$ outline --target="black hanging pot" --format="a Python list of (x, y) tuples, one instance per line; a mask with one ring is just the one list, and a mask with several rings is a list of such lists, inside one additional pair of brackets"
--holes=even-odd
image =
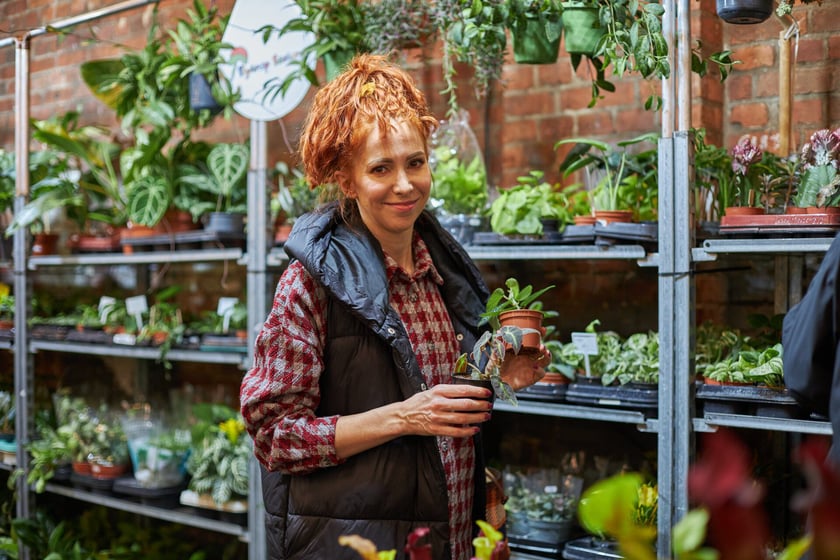
[(190, 106), (194, 111), (198, 111), (206, 109), (211, 111), (212, 113), (216, 113), (220, 111), (222, 107), (212, 95), (211, 87), (205, 76), (197, 72), (192, 72), (189, 77), (189, 94)]
[(773, 0), (716, 0), (716, 8), (718, 16), (727, 23), (738, 24), (755, 24), (760, 23), (768, 19), (773, 12), (774, 6)]

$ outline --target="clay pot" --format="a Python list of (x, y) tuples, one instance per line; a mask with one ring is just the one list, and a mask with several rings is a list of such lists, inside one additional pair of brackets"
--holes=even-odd
[(83, 475), (91, 475), (91, 464), (86, 461), (74, 461), (72, 464), (72, 468), (73, 472)]
[(114, 465), (97, 463), (90, 463), (90, 473), (93, 478), (104, 480), (112, 479), (120, 477), (128, 471), (128, 464), (123, 463)]
[(807, 207), (806, 210), (807, 214), (836, 214), (840, 213), (840, 207), (832, 206), (827, 207)]
[(58, 234), (39, 233), (34, 235), (33, 238), (31, 251), (32, 255), (49, 255), (56, 254), (59, 238)]
[(594, 213), (595, 222), (599, 224), (620, 223), (632, 223), (632, 211), (628, 210), (596, 210)]
[(574, 225), (594, 225), (596, 221), (595, 216), (591, 215), (578, 215), (574, 217)]
[(542, 311), (527, 309), (519, 309), (502, 312), (499, 316), (499, 322), (502, 327), (510, 325), (522, 328), (534, 329), (540, 332), (535, 333), (527, 333), (523, 334), (522, 347), (523, 350), (529, 349), (538, 350), (541, 344), (541, 331), (543, 316)]
[(765, 209), (761, 207), (739, 206), (734, 207), (726, 207), (724, 215), (729, 216), (759, 215), (765, 214)]

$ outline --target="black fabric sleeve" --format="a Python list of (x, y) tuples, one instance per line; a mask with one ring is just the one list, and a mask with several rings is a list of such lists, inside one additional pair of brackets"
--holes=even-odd
[(840, 234), (832, 243), (806, 293), (802, 300), (789, 310), (784, 320), (782, 337), (785, 384), (792, 395), (801, 405), (812, 411), (824, 415), (828, 415), (832, 386), (836, 383), (840, 386), (840, 379), (836, 379), (836, 373), (840, 365), (834, 362), (838, 351), (838, 324), (840, 320), (840, 293), (837, 279), (840, 266)]

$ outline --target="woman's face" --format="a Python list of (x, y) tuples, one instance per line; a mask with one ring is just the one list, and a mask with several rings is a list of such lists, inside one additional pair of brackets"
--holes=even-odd
[(338, 174), (339, 183), (346, 196), (356, 200), (362, 220), (374, 236), (382, 242), (392, 239), (399, 239), (401, 234), (412, 231), (415, 222), (429, 200), (431, 185), (431, 174), (428, 163), (424, 138), (418, 130), (407, 121), (393, 121), (387, 136), (383, 136), (378, 126), (374, 125), (353, 159), (349, 170)]

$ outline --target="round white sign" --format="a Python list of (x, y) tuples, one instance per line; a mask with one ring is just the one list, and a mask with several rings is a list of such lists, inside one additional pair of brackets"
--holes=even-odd
[[(278, 119), (286, 115), (302, 101), (311, 85), (305, 78), (296, 79), (284, 94), (280, 92), (279, 85), (291, 71), (295, 62), (300, 59), (302, 50), (314, 42), (314, 35), (304, 32), (289, 32), (280, 36), (275, 31), (266, 42), (260, 29), (270, 24), (279, 30), (288, 20), (302, 16), (299, 7), (293, 0), (267, 3), (263, 0), (237, 0), (233, 8), (222, 40), (233, 48), (224, 55), (228, 62), (220, 66), (220, 71), (231, 84), (234, 91), (239, 91), (241, 98), (233, 107), (239, 114), (252, 120), (265, 121)], [(313, 56), (306, 63), (314, 69), (316, 61)]]

